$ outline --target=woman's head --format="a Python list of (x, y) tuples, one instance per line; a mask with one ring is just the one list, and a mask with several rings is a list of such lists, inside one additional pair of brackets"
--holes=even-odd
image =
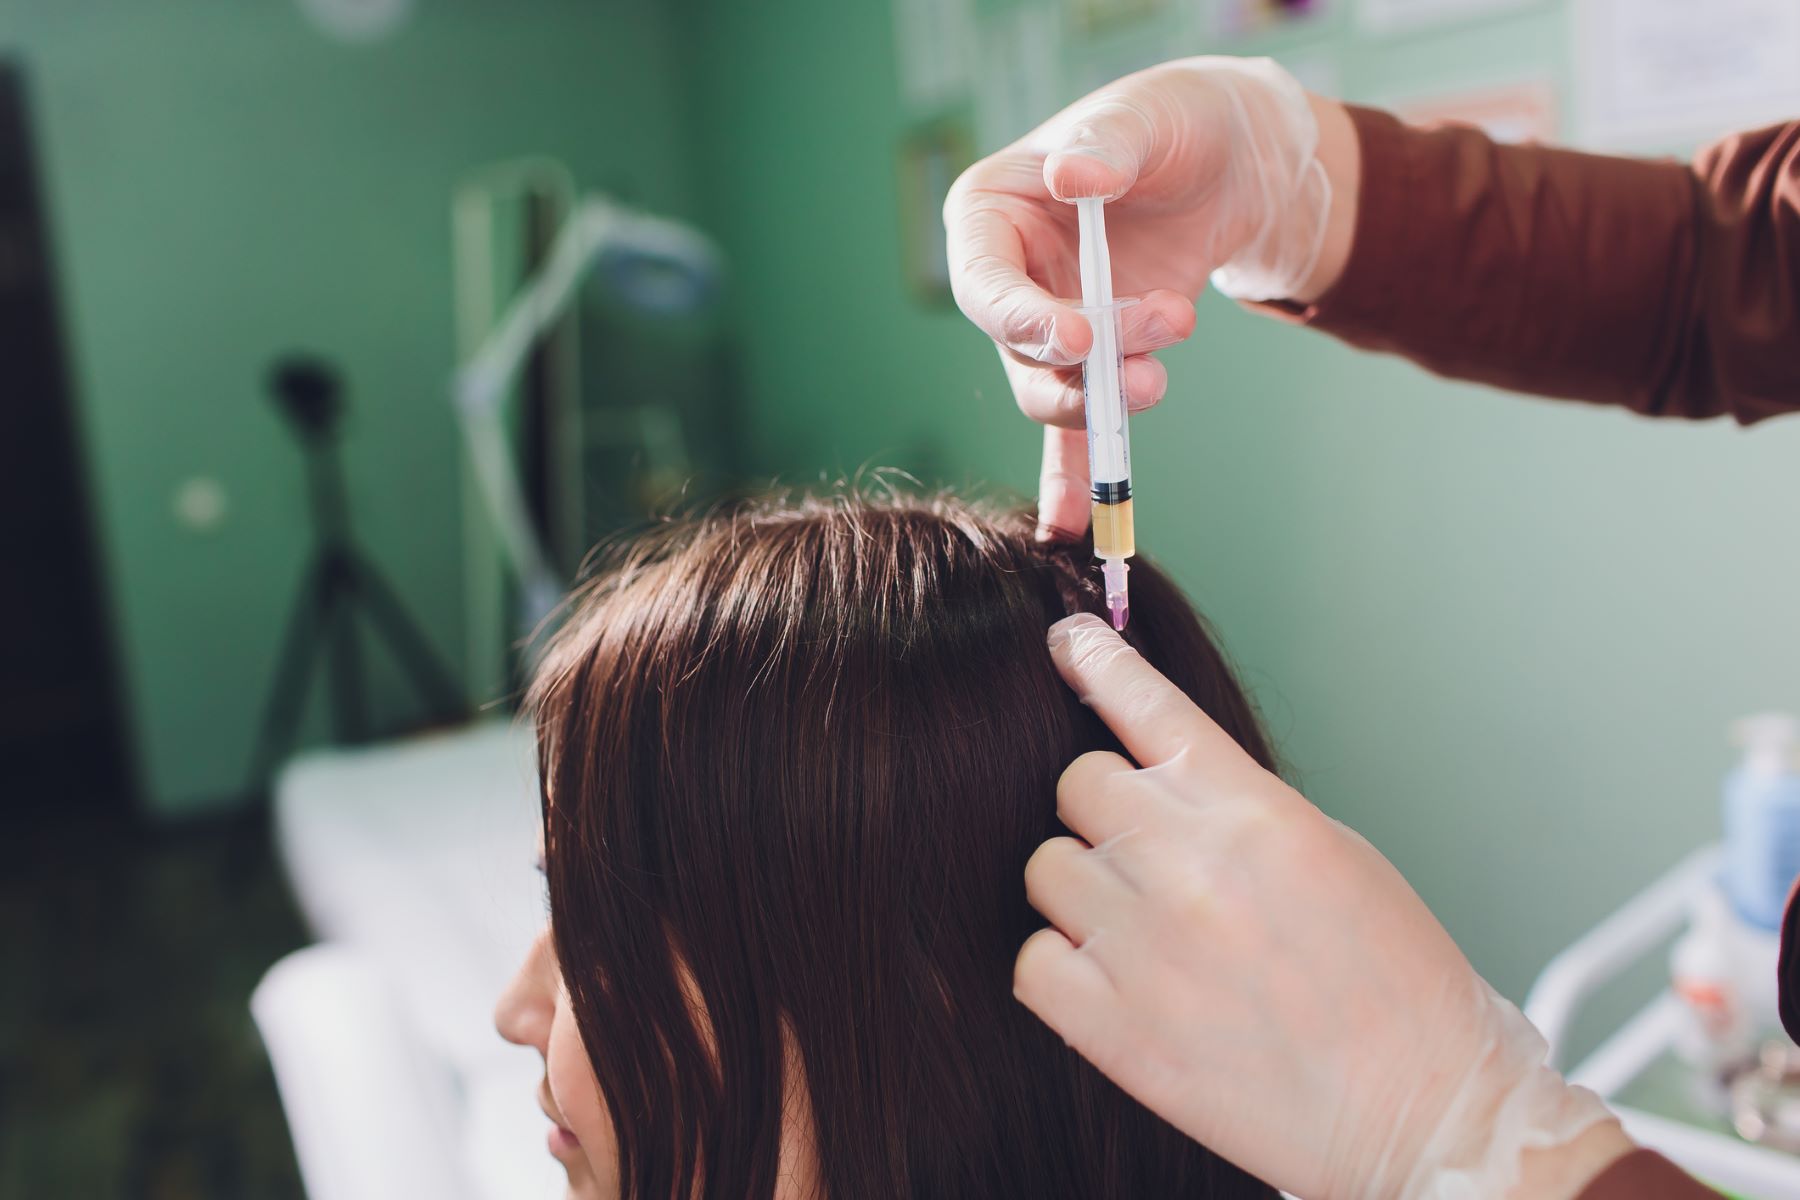
[[(762, 503), (664, 528), (627, 546), (586, 591), (535, 683), (555, 964), (540, 954), (539, 973), (559, 969), (564, 995), (543, 1012), (551, 1110), (579, 1136), (596, 1195), (770, 1197), (783, 1173), (836, 1200), (881, 1196), (1225, 1196), (1270, 1194), (1183, 1138), (1111, 1086), (1012, 999), (1009, 973), (1019, 945), (1041, 923), (1025, 901), (1021, 870), (1036, 846), (1063, 831), (1053, 814), (1056, 776), (1081, 752), (1117, 744), (1056, 676), (1043, 639), (1052, 620), (1101, 605), (1087, 548), (1034, 543), (1030, 522), (953, 501), (838, 497)], [(1271, 759), (1251, 709), (1189, 605), (1158, 571), (1136, 567), (1130, 641), (1266, 766)]]

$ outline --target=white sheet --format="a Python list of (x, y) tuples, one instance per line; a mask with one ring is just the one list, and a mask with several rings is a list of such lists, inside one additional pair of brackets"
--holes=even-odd
[[(304, 915), (321, 938), (347, 957), (335, 969), (290, 981), (289, 988), (314, 997), (306, 1006), (267, 1001), (287, 1043), (332, 1048), (354, 1043), (355, 1022), (331, 989), (380, 990), (389, 1028), (403, 1031), (424, 1067), (407, 1072), (410, 1114), (443, 1110), (441, 1156), (458, 1164), (471, 1196), (497, 1200), (560, 1194), (561, 1174), (542, 1144), (546, 1129), (531, 1096), (542, 1069), (534, 1051), (504, 1044), (492, 1027), (492, 1006), (545, 918), (542, 884), (534, 868), (538, 805), (531, 731), (522, 725), (498, 721), (402, 742), (350, 750), (320, 750), (297, 757), (281, 774), (275, 794), (276, 840)], [(362, 1071), (283, 1069), (277, 1061), (284, 1102), (292, 1119), (298, 1107), (352, 1110), (380, 1087)], [(380, 1153), (381, 1131), (341, 1121), (309, 1147), (295, 1122), (296, 1147), (304, 1159), (331, 1153), (349, 1160), (330, 1170), (335, 1179), (356, 1171), (356, 1156)], [(391, 1068), (392, 1055), (369, 1048), (368, 1062)], [(432, 1122), (409, 1119), (408, 1129), (432, 1128)], [(309, 1184), (322, 1171), (305, 1162)], [(377, 1164), (369, 1163), (368, 1179), (382, 1178)], [(338, 1189), (336, 1195), (382, 1194)], [(290, 1095), (290, 1080), (308, 1095)], [(356, 1139), (373, 1134), (373, 1149)]]

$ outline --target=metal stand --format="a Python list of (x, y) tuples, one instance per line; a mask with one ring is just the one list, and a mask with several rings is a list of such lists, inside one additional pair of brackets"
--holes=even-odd
[(266, 704), (251, 769), (252, 788), (266, 787), (279, 760), (291, 747), (321, 643), (328, 643), (327, 669), (337, 741), (359, 743), (371, 736), (360, 645), (354, 619), (359, 608), (386, 643), (435, 722), (457, 721), (468, 714), (461, 690), (379, 571), (357, 550), (351, 536), (336, 434), (340, 408), (338, 380), (330, 369), (312, 361), (294, 360), (278, 365), (271, 382), (278, 402), (293, 420), (306, 454), (316, 548), (289, 618), (275, 680)]

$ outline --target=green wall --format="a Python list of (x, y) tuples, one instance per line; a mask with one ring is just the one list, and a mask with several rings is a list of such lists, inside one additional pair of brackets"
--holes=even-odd
[[(454, 357), (449, 214), (451, 187), (476, 165), (535, 151), (563, 158), (581, 180), (676, 214), (691, 209), (673, 21), (656, 0), (539, 0), (501, 5), (471, 0), (424, 0), (398, 34), (369, 46), (341, 43), (314, 31), (295, 0), (92, 0), (35, 2), (0, 5), (0, 53), (17, 54), (30, 70), (84, 423), (148, 803), (159, 814), (191, 813), (238, 796), (281, 625), (307, 549), (301, 460), (263, 391), (266, 363), (288, 349), (312, 349), (341, 363), (350, 382), (353, 417), (345, 453), (359, 533), (442, 651), (455, 663), (463, 648), (458, 452), (444, 394)], [(175, 489), (194, 475), (219, 480), (229, 509), (214, 533), (192, 533), (172, 512)], [(377, 716), (404, 720), (411, 700), (391, 671), (377, 676)]]
[[(1716, 829), (1716, 782), (1731, 760), (1722, 729), (1738, 713), (1799, 703), (1800, 647), (1791, 610), (1800, 572), (1789, 551), (1791, 514), (1800, 510), (1800, 420), (1743, 432), (1727, 424), (1681, 425), (1457, 385), (1249, 315), (1209, 295), (1192, 342), (1168, 355), (1170, 398), (1134, 424), (1141, 546), (1176, 574), (1217, 627), (1259, 698), (1296, 779), (1316, 802), (1361, 830), (1396, 861), (1496, 985), (1517, 998), (1554, 950)], [(795, 478), (872, 463), (920, 464), (948, 482), (989, 481), (1026, 492), (1035, 484), (1037, 433), (1013, 408), (991, 348), (951, 309), (920, 306), (900, 284), (895, 152), (912, 116), (900, 109), (887, 5), (717, 2), (699, 48), (701, 162), (713, 220), (733, 256), (759, 453)], [(1356, 32), (1341, 15), (1297, 33), (1231, 47), (1330, 63), (1348, 97), (1389, 98), (1438, 86), (1540, 76), (1567, 85), (1568, 12), (1542, 3), (1517, 15), (1383, 41)], [(1069, 95), (1097, 62), (1126, 66), (1208, 49), (1174, 14), (1100, 47), (1070, 46)]]

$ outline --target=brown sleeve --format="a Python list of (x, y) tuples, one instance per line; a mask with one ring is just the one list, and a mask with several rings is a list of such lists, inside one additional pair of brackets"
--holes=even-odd
[(1800, 1043), (1800, 879), (1790, 892), (1780, 934), (1778, 965), (1778, 1000), (1781, 1023), (1790, 1038)]
[(1706, 1187), (1668, 1160), (1652, 1151), (1640, 1149), (1621, 1157), (1587, 1185), (1576, 1200), (1720, 1200), (1720, 1194)]
[(1537, 394), (1620, 405), (1648, 415), (1698, 418), (1727, 413), (1747, 424), (1800, 406), (1800, 122), (1732, 136), (1704, 150), (1693, 165), (1600, 156), (1547, 147), (1498, 145), (1476, 130), (1460, 127), (1412, 129), (1386, 113), (1351, 107), (1362, 155), (1362, 179), (1354, 244), (1342, 279), (1298, 318), (1359, 347), (1401, 354), (1440, 374)]

